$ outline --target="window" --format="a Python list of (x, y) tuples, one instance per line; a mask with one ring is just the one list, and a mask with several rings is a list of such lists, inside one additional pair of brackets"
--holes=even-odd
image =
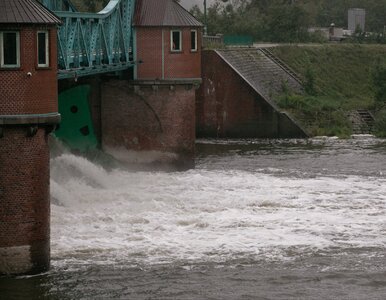
[(191, 51), (197, 51), (197, 30), (191, 30)]
[(171, 51), (177, 52), (178, 51), (182, 51), (182, 34), (180, 30), (172, 30), (171, 33)]
[(49, 65), (49, 48), (48, 31), (38, 31), (37, 36), (37, 51), (38, 67), (48, 67)]
[(0, 67), (5, 68), (16, 68), (20, 67), (20, 36), (19, 32), (11, 31), (0, 32)]

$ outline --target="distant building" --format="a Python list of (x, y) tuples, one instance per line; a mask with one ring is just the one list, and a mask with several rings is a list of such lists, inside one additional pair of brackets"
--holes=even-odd
[(358, 27), (363, 33), (365, 30), (365, 18), (366, 14), (365, 9), (357, 8), (352, 8), (348, 10), (348, 30), (355, 32)]
[(312, 27), (308, 28), (308, 32), (311, 33), (318, 33), (324, 38), (327, 40), (332, 41), (340, 41), (344, 40), (347, 33), (343, 28), (337, 27), (333, 24), (332, 23), (330, 27)]
[(329, 31), (329, 40), (332, 41), (342, 41), (344, 39), (343, 35), (343, 28), (335, 27), (335, 25), (333, 22), (330, 26)]

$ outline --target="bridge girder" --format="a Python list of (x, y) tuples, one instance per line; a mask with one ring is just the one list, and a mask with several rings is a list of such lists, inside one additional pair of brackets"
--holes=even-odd
[(59, 69), (58, 78), (60, 79), (85, 76), (109, 72), (119, 71), (133, 67), (132, 54), (132, 22), (135, 0), (111, 0), (103, 10), (97, 13), (89, 13), (77, 12), (76, 9), (69, 0), (42, 0), (43, 4), (50, 9), (63, 20), (63, 24), (58, 31), (58, 65)]

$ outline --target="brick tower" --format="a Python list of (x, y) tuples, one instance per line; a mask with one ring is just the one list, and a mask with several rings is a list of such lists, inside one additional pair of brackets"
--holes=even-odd
[(134, 68), (134, 79), (127, 82), (109, 80), (102, 84), (102, 146), (103, 150), (120, 159), (132, 163), (138, 162), (159, 168), (174, 169), (182, 170), (194, 167), (195, 145), (195, 95), (196, 89), (201, 83), (201, 54), (202, 24), (174, 0), (136, 0), (135, 5), (135, 11), (133, 21), (134, 59), (137, 63)]
[(48, 135), (61, 118), (57, 111), (57, 53), (56, 36), (57, 26), (61, 23), (60, 19), (35, 0), (0, 0), (0, 274), (28, 274), (40, 272), (49, 269), (50, 249), (50, 229), (49, 158)]

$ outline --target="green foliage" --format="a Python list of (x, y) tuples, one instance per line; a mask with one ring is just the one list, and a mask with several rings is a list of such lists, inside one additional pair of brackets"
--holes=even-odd
[(289, 111), (294, 115), (307, 127), (310, 134), (315, 135), (331, 136), (348, 137), (351, 133), (351, 126), (344, 112), (335, 101), (327, 98), (304, 95), (285, 95), (280, 97), (278, 103), (281, 108)]
[(300, 42), (307, 41), (308, 37), (308, 33), (307, 30), (309, 23), (306, 12), (301, 6), (285, 5), (273, 5), (270, 9), (268, 14), (266, 20), (267, 29), (265, 33), (269, 40), (273, 42)]
[(328, 38), (321, 32), (319, 31), (315, 31), (317, 32), (312, 32), (308, 33), (308, 38), (307, 42), (312, 43), (322, 44), (328, 42)]
[(316, 95), (315, 84), (315, 75), (311, 67), (310, 67), (306, 69), (305, 76), (304, 88), (306, 93), (310, 95)]
[(338, 45), (283, 46), (272, 48), (272, 52), (285, 62), (294, 70), (304, 78), (305, 95), (290, 95), (286, 92), (278, 99), (278, 103), (281, 108), (287, 110), (303, 123), (311, 134), (320, 135), (327, 135), (348, 136), (351, 131), (351, 126), (346, 115), (349, 111), (361, 109), (376, 110), (385, 107), (376, 117), (376, 131), (379, 136), (386, 135), (386, 46), (381, 45), (342, 44)]
[[(370, 36), (359, 32), (349, 41), (361, 43), (365, 42), (384, 43), (385, 39), (383, 33), (385, 21), (384, 14), (386, 10), (386, 0), (272, 0), (252, 0), (248, 1), (234, 0), (223, 1), (217, 0), (207, 9), (208, 34), (213, 35), (219, 33), (230, 35), (252, 35), (256, 41), (287, 42), (323, 42), (324, 38), (319, 34), (311, 34), (307, 32), (307, 28), (312, 27), (329, 27), (332, 22), (338, 27), (342, 27), (347, 28), (347, 16), (349, 8), (358, 7), (366, 9), (366, 32), (374, 32)], [(190, 11), (202, 22), (204, 22), (204, 13), (196, 6)]]
[(374, 131), (377, 136), (380, 137), (386, 138), (386, 79), (386, 65), (384, 64), (378, 63), (374, 69), (372, 74), (374, 95), (375, 103), (374, 107), (377, 112), (375, 118)]
[(373, 75), (374, 69), (378, 66), (386, 65), (386, 46), (380, 45), (340, 44), (342, 45), (282, 46), (273, 48), (272, 52), (285, 62), (295, 71), (305, 79), (305, 88), (309, 94), (330, 99), (337, 102), (341, 108), (347, 111), (360, 108), (365, 109), (373, 109), (375, 104), (374, 99), (374, 85), (380, 85), (374, 82)]
[(386, 110), (380, 110), (375, 117), (375, 122), (374, 127), (375, 135), (379, 137), (386, 138)]
[(283, 108), (295, 109), (307, 114), (312, 114), (314, 118), (315, 116), (317, 119), (319, 115), (325, 113), (331, 113), (339, 109), (339, 104), (331, 99), (323, 97), (319, 97), (307, 95), (285, 95), (281, 97), (280, 96), (278, 104)]
[(383, 107), (386, 103), (386, 66), (378, 64), (375, 68), (373, 72), (372, 77), (374, 85), (374, 97), (376, 101), (377, 106)]

